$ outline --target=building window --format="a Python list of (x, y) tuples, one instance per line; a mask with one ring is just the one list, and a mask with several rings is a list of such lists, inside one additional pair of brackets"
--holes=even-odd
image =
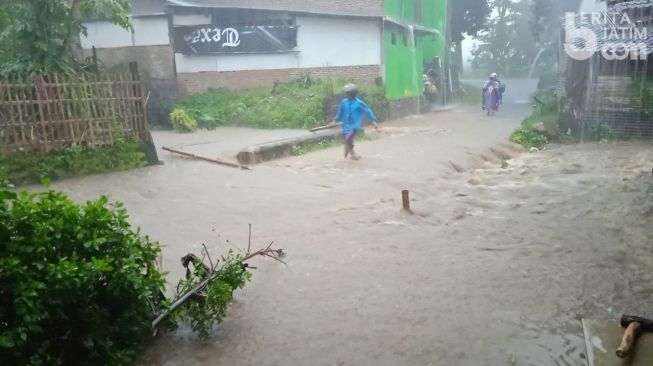
[(391, 43), (394, 45), (398, 44), (397, 43), (397, 38), (396, 33), (392, 32), (391, 33)]

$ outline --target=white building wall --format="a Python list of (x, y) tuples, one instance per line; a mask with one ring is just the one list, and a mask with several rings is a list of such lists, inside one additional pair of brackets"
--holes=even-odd
[[(186, 56), (182, 54), (174, 54), (178, 73), (184, 73), (211, 71), (233, 71), (300, 68), (310, 68), (330, 66), (336, 67), (340, 66), (377, 65), (381, 64), (381, 26), (379, 21), (349, 19), (325, 17), (297, 17), (298, 33), (296, 52), (280, 54), (249, 54)], [(207, 24), (201, 22), (193, 24)]]
[(84, 22), (88, 35), (80, 37), (81, 45), (83, 49), (90, 49), (94, 46), (97, 48), (110, 48), (134, 46), (163, 45), (170, 44), (168, 21), (167, 17), (163, 16), (161, 17), (155, 17), (133, 18), (132, 21), (134, 32), (133, 33), (120, 27), (105, 21)]

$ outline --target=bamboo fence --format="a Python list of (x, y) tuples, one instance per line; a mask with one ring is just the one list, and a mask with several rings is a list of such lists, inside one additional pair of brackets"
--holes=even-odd
[(64, 75), (17, 75), (0, 78), (0, 151), (7, 155), (26, 153), (39, 153), (59, 150), (72, 146), (80, 146), (94, 148), (111, 145), (120, 140), (126, 139), (144, 141), (150, 141), (151, 137), (148, 128), (143, 84), (137, 71), (134, 67), (130, 73)]

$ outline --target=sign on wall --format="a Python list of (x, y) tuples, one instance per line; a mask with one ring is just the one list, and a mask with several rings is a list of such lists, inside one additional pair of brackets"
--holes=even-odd
[(297, 26), (253, 26), (231, 27), (222, 27), (215, 25), (190, 26), (176, 27), (173, 32), (175, 52), (191, 55), (242, 53), (275, 53), (292, 51), (297, 45)]

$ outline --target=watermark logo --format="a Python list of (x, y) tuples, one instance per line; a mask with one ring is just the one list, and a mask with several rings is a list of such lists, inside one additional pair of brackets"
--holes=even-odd
[(647, 60), (648, 50), (646, 41), (648, 29), (634, 23), (626, 13), (608, 12), (598, 13), (565, 13), (565, 43), (564, 48), (567, 54), (573, 59), (581, 61), (588, 59), (600, 52), (603, 57), (608, 60), (624, 60), (629, 58), (633, 60)]

